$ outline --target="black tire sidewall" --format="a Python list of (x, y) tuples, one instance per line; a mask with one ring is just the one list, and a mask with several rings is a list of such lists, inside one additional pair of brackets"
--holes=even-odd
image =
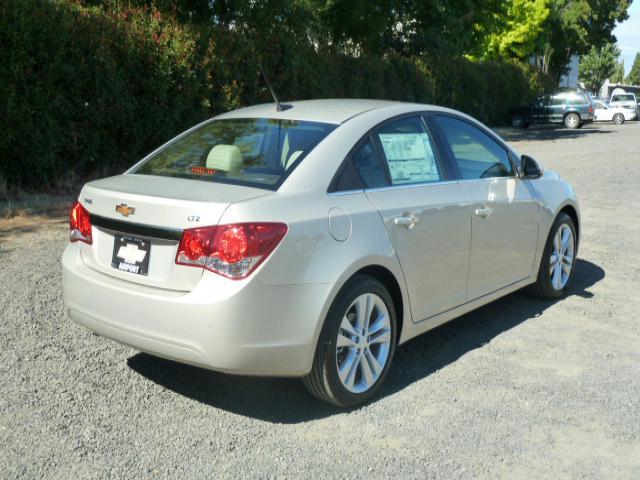
[[(357, 276), (349, 282), (337, 296), (329, 311), (320, 337), (321, 347), (318, 352), (323, 357), (316, 360), (322, 361), (322, 374), (325, 384), (331, 395), (339, 405), (346, 407), (360, 404), (365, 402), (373, 396), (383, 383), (391, 366), (397, 342), (397, 323), (394, 305), (391, 296), (385, 287), (379, 282), (371, 277), (365, 276)], [(381, 375), (371, 388), (365, 392), (358, 394), (349, 391), (342, 384), (338, 375), (336, 353), (336, 343), (340, 325), (347, 310), (355, 298), (366, 293), (372, 293), (378, 296), (383, 300), (388, 311), (391, 328), (391, 339), (389, 355), (385, 366)]]

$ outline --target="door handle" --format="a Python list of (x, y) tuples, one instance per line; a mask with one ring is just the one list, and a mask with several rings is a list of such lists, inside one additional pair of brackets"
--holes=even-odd
[(475, 210), (475, 215), (479, 216), (483, 218), (487, 218), (491, 214), (493, 210), (489, 207), (484, 207), (486, 208), (480, 208)]
[(393, 220), (394, 225), (400, 226), (404, 226), (408, 229), (414, 228), (415, 224), (419, 222), (419, 218), (417, 216), (411, 215), (409, 216), (405, 216), (395, 217)]

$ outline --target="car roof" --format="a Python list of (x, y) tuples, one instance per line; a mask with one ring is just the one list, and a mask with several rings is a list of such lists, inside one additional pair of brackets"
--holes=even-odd
[[(267, 118), (288, 120), (309, 121), (336, 124), (341, 124), (356, 116), (372, 110), (402, 106), (406, 106), (408, 111), (415, 111), (417, 104), (393, 101), (361, 99), (320, 99), (318, 100), (309, 100), (285, 102), (280, 103), (286, 108), (281, 111), (277, 111), (275, 103), (264, 104), (243, 108), (219, 115), (216, 119), (242, 118)], [(420, 105), (425, 110), (449, 111), (449, 109), (428, 105)]]

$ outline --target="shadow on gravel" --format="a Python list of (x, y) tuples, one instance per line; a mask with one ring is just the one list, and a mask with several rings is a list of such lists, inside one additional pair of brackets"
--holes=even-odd
[[(181, 364), (140, 353), (128, 359), (128, 365), (139, 374), (177, 393), (211, 406), (237, 414), (275, 423), (300, 423), (333, 415), (344, 411), (316, 400), (308, 394), (300, 381), (296, 379), (259, 378), (231, 376)], [(386, 382), (377, 398), (393, 394), (454, 362), (463, 355), (486, 344), (493, 338), (525, 321), (538, 316), (555, 302), (533, 298), (521, 292), (516, 292), (422, 335), (400, 347), (397, 351), (394, 363)], [(578, 259), (572, 285), (567, 296), (575, 295), (588, 299), (594, 296), (588, 289), (606, 276), (602, 268), (588, 261)]]
[(558, 127), (536, 127), (538, 128), (520, 129), (497, 129), (497, 133), (506, 141), (543, 141), (550, 140), (573, 139), (580, 138), (586, 135), (599, 134), (606, 134), (613, 133), (613, 130), (600, 127), (585, 127), (575, 130)]

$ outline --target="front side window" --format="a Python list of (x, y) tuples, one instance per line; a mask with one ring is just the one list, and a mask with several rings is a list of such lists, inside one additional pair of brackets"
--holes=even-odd
[(468, 122), (447, 116), (435, 116), (435, 120), (442, 131), (450, 148), (461, 175), (462, 179), (476, 179), (511, 176), (513, 173), (511, 164), (506, 150), (488, 135)]
[(335, 125), (311, 122), (269, 119), (227, 119), (212, 122), (204, 125), (176, 141), (153, 156), (130, 173), (184, 178), (268, 188), (275, 188), (282, 182), (288, 173), (296, 167), (309, 152), (332, 131), (337, 127)]
[(422, 121), (421, 117), (411, 117), (390, 122), (376, 131), (374, 135), (379, 140), (388, 168), (391, 185), (398, 185), (435, 182), (443, 179), (436, 157), (433, 142)]

